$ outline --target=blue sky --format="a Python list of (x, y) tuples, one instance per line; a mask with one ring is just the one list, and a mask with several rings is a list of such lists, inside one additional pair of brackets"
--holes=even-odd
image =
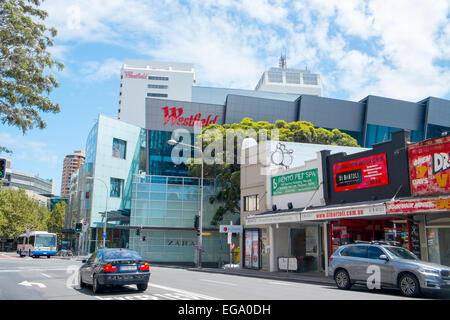
[(87, 136), (99, 113), (116, 117), (119, 91), (119, 71), (124, 58), (195, 63), (197, 85), (253, 89), (264, 70), (277, 65), (281, 50), (286, 51), (288, 67), (307, 68), (321, 74), (325, 97), (357, 101), (370, 94), (415, 101), (431, 96), (450, 99), (450, 2), (446, 0), (425, 1), (411, 0), (386, 1), (382, 0), (309, 0), (297, 1), (267, 0), (167, 1), (131, 0), (47, 0), (42, 4), (49, 14), (45, 24), (58, 28), (58, 35), (50, 52), (67, 67), (61, 72), (53, 70), (61, 86), (51, 93), (51, 98), (61, 106), (60, 114), (43, 114), (48, 126), (45, 130), (32, 130), (23, 135), (17, 128), (0, 126), (0, 143), (13, 150), (12, 159), (14, 169), (54, 179), (59, 195), (63, 157), (77, 149), (84, 149)]

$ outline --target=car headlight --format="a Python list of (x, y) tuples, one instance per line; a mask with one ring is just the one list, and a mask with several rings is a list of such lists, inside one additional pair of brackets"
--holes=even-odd
[(439, 275), (439, 270), (433, 269), (419, 269), (419, 272), (424, 273), (428, 273), (432, 274)]

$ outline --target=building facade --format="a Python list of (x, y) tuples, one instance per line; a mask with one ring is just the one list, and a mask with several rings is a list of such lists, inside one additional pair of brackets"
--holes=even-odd
[(85, 151), (79, 150), (75, 150), (73, 154), (66, 155), (64, 159), (63, 165), (63, 169), (61, 183), (61, 196), (66, 197), (69, 195), (71, 178), (72, 174), (79, 168), (84, 165), (86, 155)]

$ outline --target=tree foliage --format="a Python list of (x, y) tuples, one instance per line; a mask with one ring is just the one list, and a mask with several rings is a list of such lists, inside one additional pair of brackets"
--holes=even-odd
[(62, 235), (61, 231), (64, 227), (65, 213), (66, 207), (66, 203), (65, 201), (61, 201), (55, 205), (53, 210), (49, 212), (49, 214), (46, 225), (47, 225), (47, 230), (50, 232), (59, 234), (58, 235), (58, 240), (61, 239), (61, 235)]
[[(41, 0), (1, 0), (0, 5), (0, 121), (4, 124), (19, 127), (24, 134), (28, 129), (36, 127), (43, 129), (47, 126), (39, 112), (49, 112), (56, 113), (60, 111), (59, 105), (52, 102), (48, 96), (52, 90), (58, 86), (55, 76), (47, 71), (51, 68), (56, 67), (61, 71), (64, 65), (52, 58), (47, 48), (54, 45), (53, 39), (57, 33), (56, 29), (47, 27), (41, 22), (47, 18), (47, 11), (39, 9)], [(4, 147), (0, 147), (0, 151), (12, 152)]]
[(0, 238), (12, 238), (24, 233), (28, 224), (32, 231), (47, 231), (47, 225), (50, 215), (46, 206), (41, 206), (37, 201), (30, 198), (26, 193), (24, 189), (20, 188), (18, 190), (10, 189), (0, 190)]
[[(202, 143), (202, 147), (205, 152), (210, 144), (218, 139), (222, 139), (223, 150), (220, 154), (216, 154), (219, 158), (225, 160), (224, 156), (227, 152), (226, 139), (227, 130), (232, 130), (237, 133), (253, 138), (259, 143), (259, 134), (261, 130), (267, 131), (267, 139), (271, 140), (271, 129), (278, 129), (278, 140), (291, 142), (321, 144), (358, 147), (357, 141), (349, 135), (337, 129), (329, 130), (322, 128), (316, 128), (312, 123), (305, 121), (287, 122), (283, 120), (278, 120), (274, 123), (270, 123), (266, 121), (255, 122), (250, 118), (245, 118), (239, 123), (221, 125), (217, 124), (213, 124), (203, 129), (202, 134), (196, 138)], [(236, 139), (232, 147), (234, 155), (234, 163), (215, 164), (204, 164), (204, 174), (205, 178), (215, 179), (219, 186), (219, 191), (209, 199), (211, 203), (217, 202), (219, 206), (213, 219), (212, 224), (218, 224), (222, 219), (224, 214), (228, 212), (240, 214), (240, 166), (237, 161), (240, 148)], [(196, 164), (189, 164), (189, 173), (194, 176), (200, 176), (201, 165)]]

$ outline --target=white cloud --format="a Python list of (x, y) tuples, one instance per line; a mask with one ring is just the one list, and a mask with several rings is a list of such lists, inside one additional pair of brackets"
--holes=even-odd
[[(443, 97), (450, 95), (450, 70), (436, 64), (437, 59), (449, 61), (450, 52), (449, 1), (445, 0), (426, 2), (419, 0), (398, 0), (394, 1), (376, 0), (320, 0), (288, 1), (274, 0), (240, 1), (233, 0), (177, 1), (111, 0), (106, 2), (98, 0), (75, 0), (70, 3), (62, 1), (43, 2), (49, 13), (49, 23), (55, 25), (59, 31), (58, 44), (62, 46), (82, 42), (106, 43), (134, 49), (139, 53), (148, 55), (149, 59), (191, 62), (196, 65), (198, 84), (244, 88), (254, 88), (259, 77), (266, 68), (276, 65), (281, 50), (286, 47), (289, 67), (303, 67), (307, 65), (311, 70), (322, 74), (325, 95), (356, 99), (360, 99), (369, 94), (381, 95), (415, 101), (431, 95)], [(82, 69), (89, 80), (107, 79), (119, 73), (121, 63), (111, 55), (111, 59), (100, 62), (86, 62)], [(68, 57), (67, 50), (56, 47), (56, 53)]]

